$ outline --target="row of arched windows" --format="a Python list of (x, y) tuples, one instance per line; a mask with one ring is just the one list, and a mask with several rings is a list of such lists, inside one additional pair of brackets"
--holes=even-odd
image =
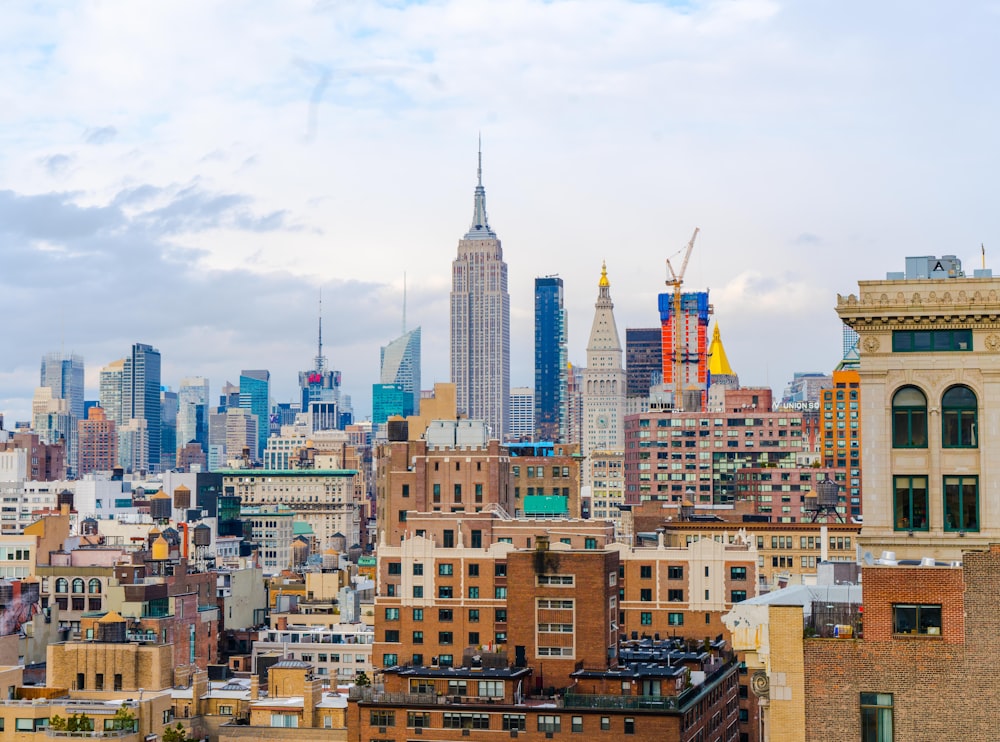
[[(100, 594), (102, 590), (101, 580), (92, 577), (86, 585), (86, 592), (92, 594)], [(66, 578), (57, 578), (55, 585), (55, 593), (65, 593), (70, 592), (69, 588), (70, 584)], [(72, 593), (76, 594), (80, 594), (84, 593), (85, 581), (79, 577), (72, 580)]]
[[(941, 399), (942, 448), (978, 448), (978, 401), (974, 392), (966, 386), (958, 385), (947, 388)], [(923, 391), (914, 386), (904, 386), (895, 392), (892, 399), (892, 440), (894, 448), (926, 448), (928, 444), (928, 430), (927, 399)]]

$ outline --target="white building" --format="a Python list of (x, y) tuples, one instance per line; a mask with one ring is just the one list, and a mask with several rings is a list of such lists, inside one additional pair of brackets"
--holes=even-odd
[(510, 402), (510, 427), (508, 439), (516, 441), (533, 441), (535, 416), (534, 403), (534, 390), (529, 387), (516, 387), (511, 389)]
[(598, 298), (595, 304), (595, 313), (587, 348), (587, 363), (583, 375), (583, 454), (588, 455), (593, 451), (624, 451), (624, 414), (626, 403), (626, 377), (623, 365), (622, 347), (615, 321), (606, 266), (602, 265)]
[(370, 678), (373, 672), (372, 651), (375, 636), (373, 627), (360, 623), (348, 624), (338, 624), (328, 627), (321, 625), (300, 625), (290, 624), (260, 632), (260, 636), (253, 646), (253, 666), (256, 670), (257, 658), (263, 654), (283, 654), (285, 658), (313, 663), (317, 675), (330, 679), (331, 683), (353, 681), (357, 672), (364, 671)]

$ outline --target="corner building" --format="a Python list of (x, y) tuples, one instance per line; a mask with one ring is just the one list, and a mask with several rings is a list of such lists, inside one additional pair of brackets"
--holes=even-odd
[(972, 277), (966, 276), (954, 256), (936, 257), (907, 258), (907, 272), (888, 274), (886, 280), (859, 281), (857, 294), (838, 297), (837, 311), (842, 320), (859, 334), (860, 366), (859, 371), (865, 446), (862, 487), (865, 494), (862, 548), (877, 557), (884, 551), (893, 551), (899, 559), (961, 560), (963, 550), (987, 548), (1000, 540), (1000, 504), (991, 494), (1000, 475), (1000, 281), (988, 270), (977, 270)]

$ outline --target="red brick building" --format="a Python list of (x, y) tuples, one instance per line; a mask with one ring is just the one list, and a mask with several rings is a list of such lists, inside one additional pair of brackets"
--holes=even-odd
[(78, 472), (79, 476), (96, 471), (112, 471), (117, 465), (117, 438), (114, 421), (107, 418), (103, 408), (95, 406), (89, 409), (87, 419), (78, 421)]

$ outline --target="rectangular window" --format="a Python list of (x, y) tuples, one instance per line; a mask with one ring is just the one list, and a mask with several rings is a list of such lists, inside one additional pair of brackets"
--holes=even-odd
[(395, 711), (374, 710), (370, 710), (370, 722), (371, 726), (382, 727), (386, 727), (395, 726)]
[(668, 613), (668, 625), (675, 626), (680, 626), (684, 625), (684, 614), (677, 612)]
[(407, 727), (422, 728), (430, 726), (430, 713), (424, 712), (407, 712)]
[(500, 599), (505, 600), (507, 597), (507, 587), (495, 587), (495, 599)]
[(640, 565), (640, 579), (652, 579), (652, 565)]
[(601, 717), (600, 728), (602, 731), (606, 731), (610, 730), (610, 717), (605, 716)]
[(412, 631), (412, 644), (423, 644), (423, 631)]
[(398, 655), (395, 653), (387, 653), (383, 655), (383, 667), (395, 667), (398, 663)]
[(468, 566), (468, 575), (471, 577), (478, 577), (480, 574), (480, 565), (477, 563), (470, 563)]
[(860, 694), (862, 742), (893, 742), (893, 694), (865, 693)]
[(540, 586), (573, 586), (574, 582), (574, 575), (538, 575), (537, 580), (537, 584)]
[(893, 331), (892, 342), (892, 352), (934, 352), (971, 351), (973, 347), (972, 329), (939, 329), (937, 330), (899, 330)]
[(496, 577), (506, 577), (507, 573), (506, 568), (506, 562), (495, 562), (494, 567), (494, 573)]
[(395, 621), (399, 620), (399, 608), (385, 608), (385, 619), (388, 621)]
[[(423, 586), (417, 585), (412, 587), (413, 598), (423, 598)], [(390, 585), (389, 587), (395, 587)]]
[(747, 578), (747, 567), (734, 567), (736, 566), (730, 568), (730, 579), (734, 581), (745, 581)]
[(439, 563), (438, 568), (438, 574), (441, 576), (449, 576), (453, 575), (453, 563)]
[(507, 623), (507, 610), (498, 608), (495, 612), (495, 623)]
[(585, 539), (584, 549), (597, 549), (597, 539), (595, 538), (589, 537)]
[(635, 719), (632, 717), (626, 717), (624, 720), (624, 733), (627, 735), (635, 735)]
[(746, 600), (747, 594), (746, 590), (731, 590), (731, 602), (736, 603)]
[(479, 609), (469, 609), (468, 618), (469, 622), (479, 622)]
[(413, 576), (422, 576), (424, 573), (423, 567), (425, 566), (421, 563), (413, 563)]
[(583, 716), (573, 716), (572, 718), (571, 731), (575, 733), (583, 732)]
[(453, 530), (448, 529), (443, 531), (443, 548), (454, 548), (455, 541), (454, 534)]
[(895, 634), (904, 635), (940, 635), (942, 626), (941, 617), (941, 605), (893, 604), (893, 629)]
[(978, 504), (978, 476), (945, 476), (944, 481), (944, 525), (946, 531), (979, 531)]
[(504, 695), (504, 683), (500, 680), (491, 680), (487, 681), (478, 681), (478, 696), (483, 697), (502, 698)]
[(668, 579), (683, 579), (684, 570), (683, 566), (668, 566)]
[(453, 586), (445, 586), (443, 585), (438, 587), (438, 599), (449, 599), (453, 598)]
[(468, 597), (471, 599), (479, 599), (479, 586), (470, 586), (468, 589)]
[(684, 599), (683, 594), (685, 592), (681, 589), (668, 589), (668, 601), (673, 602), (683, 602)]
[(471, 542), (470, 544), (471, 548), (482, 548), (483, 541), (482, 538), (482, 530), (476, 529), (471, 531)]
[(647, 602), (652, 602), (652, 589), (640, 589), (640, 601)]
[(461, 484), (456, 483), (454, 486), (454, 501), (460, 503), (462, 502), (462, 488)]
[(441, 622), (451, 622), (453, 619), (453, 613), (452, 609), (439, 609), (439, 615), (438, 620)]
[(526, 716), (522, 714), (503, 714), (502, 721), (502, 726), (503, 730), (520, 731), (526, 731)]
[(423, 621), (424, 611), (422, 608), (414, 608), (412, 613), (413, 621), (418, 622)]
[(442, 645), (449, 645), (453, 644), (453, 632), (447, 631), (449, 632), (439, 632), (438, 642)]
[(387, 567), (389, 575), (401, 575), (401, 562), (389, 562)]
[(438, 482), (433, 485), (433, 503), (441, 503), (441, 486)]
[[(383, 640), (387, 643), (399, 643), (399, 630), (394, 629), (384, 631), (385, 639)], [(304, 656), (302, 660), (305, 660)]]
[(541, 732), (561, 732), (561, 716), (555, 715), (538, 715), (537, 720), (537, 730)]
[(652, 625), (652, 612), (640, 612), (641, 625), (647, 626)]
[(893, 476), (894, 490), (894, 528), (898, 531), (929, 531), (928, 512), (928, 481), (926, 476)]

